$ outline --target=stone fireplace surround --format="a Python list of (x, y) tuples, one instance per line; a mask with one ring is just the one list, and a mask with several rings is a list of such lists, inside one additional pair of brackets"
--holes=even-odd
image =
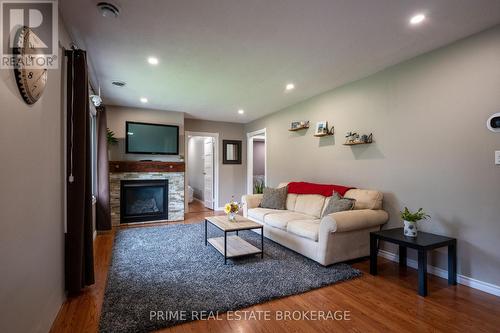
[[(168, 221), (178, 221), (184, 219), (184, 189), (185, 167), (184, 162), (166, 162), (150, 161), (146, 162), (134, 161), (109, 161), (109, 172), (110, 197), (111, 215), (112, 225), (116, 226), (120, 225), (120, 200), (121, 180), (158, 179), (168, 179)], [(142, 223), (155, 222), (153, 221), (148, 221)]]

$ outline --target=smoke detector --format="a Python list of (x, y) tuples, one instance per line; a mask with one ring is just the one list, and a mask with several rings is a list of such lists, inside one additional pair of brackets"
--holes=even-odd
[(114, 18), (118, 17), (120, 12), (118, 8), (114, 5), (110, 3), (106, 2), (99, 2), (97, 5), (98, 8), (100, 12), (103, 17), (114, 17)]
[(123, 87), (127, 84), (125, 82), (121, 81), (112, 81), (112, 85), (119, 87)]

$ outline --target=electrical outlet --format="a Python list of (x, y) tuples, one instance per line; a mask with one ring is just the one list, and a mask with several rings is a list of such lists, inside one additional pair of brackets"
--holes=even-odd
[(500, 165), (500, 151), (495, 151), (495, 163), (496, 165)]

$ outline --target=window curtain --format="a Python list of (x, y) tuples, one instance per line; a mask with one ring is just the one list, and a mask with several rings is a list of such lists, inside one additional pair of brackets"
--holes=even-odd
[(67, 180), (66, 184), (67, 190), (67, 221), (65, 239), (65, 285), (69, 295), (74, 295), (78, 293), (86, 286), (94, 283), (93, 244), (92, 205), (91, 149), (90, 140), (90, 119), (88, 84), (88, 75), (86, 57), (86, 52), (81, 50), (66, 51), (67, 63)]
[(111, 230), (110, 200), (109, 179), (108, 143), (107, 142), (107, 125), (106, 110), (104, 106), (97, 107), (97, 178), (98, 182), (97, 187), (96, 226), (96, 229), (100, 231)]

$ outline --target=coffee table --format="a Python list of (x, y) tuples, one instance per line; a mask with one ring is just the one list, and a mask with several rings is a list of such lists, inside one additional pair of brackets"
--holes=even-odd
[(448, 247), (448, 283), (451, 285), (457, 285), (457, 240), (454, 238), (419, 231), (416, 238), (404, 236), (403, 228), (394, 228), (370, 233), (370, 273), (377, 276), (377, 264), (378, 240), (390, 242), (399, 245), (399, 265), (403, 267), (407, 266), (407, 248), (411, 248), (418, 251), (418, 294), (421, 296), (427, 296), (428, 292), (427, 287), (427, 251), (442, 247)]
[[(214, 248), (224, 256), (224, 264), (226, 264), (228, 258), (232, 258), (250, 255), (261, 254), (261, 258), (263, 258), (263, 250), (264, 240), (263, 225), (252, 221), (238, 214), (235, 222), (230, 222), (226, 216), (215, 216), (205, 217), (205, 245), (211, 244)], [(238, 232), (244, 230), (251, 230), (253, 229), (260, 229), (261, 233), (261, 247), (260, 249), (242, 239), (238, 236)], [(224, 232), (224, 237), (219, 237), (209, 238), (207, 233), (209, 224)], [(230, 232), (234, 232), (237, 234), (228, 236)]]

